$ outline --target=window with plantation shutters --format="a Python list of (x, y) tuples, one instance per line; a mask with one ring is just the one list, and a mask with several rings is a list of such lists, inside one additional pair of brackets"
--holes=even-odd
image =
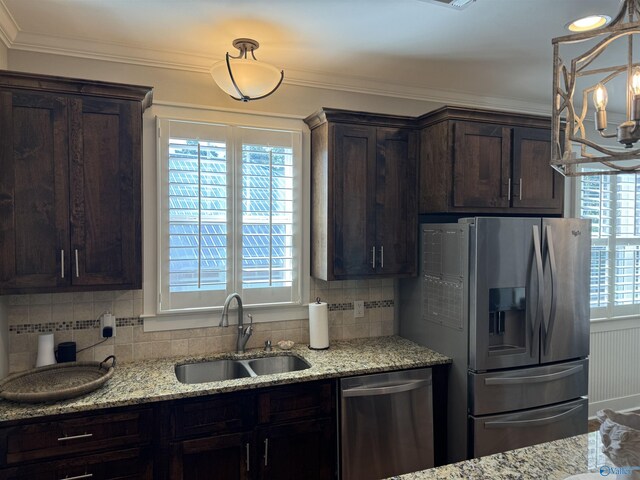
[(591, 292), (590, 299), (592, 318), (607, 318), (636, 315), (640, 314), (640, 176), (633, 174), (620, 174), (618, 175), (588, 175), (578, 178), (578, 215), (592, 220)]
[(160, 204), (159, 235), (159, 312), (167, 312), (219, 307), (229, 293), (239, 292), (245, 305), (300, 304), (300, 212), (295, 203), (299, 197), (301, 132), (159, 119), (160, 159), (159, 200)]

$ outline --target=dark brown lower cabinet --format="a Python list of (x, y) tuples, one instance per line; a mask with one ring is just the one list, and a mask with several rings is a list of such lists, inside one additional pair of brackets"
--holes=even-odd
[(101, 480), (153, 480), (153, 465), (150, 447), (143, 449), (138, 448), (109, 452), (98, 453), (91, 455), (75, 457), (58, 460), (26, 465), (0, 470), (0, 480), (52, 480), (71, 479), (78, 480), (82, 479)]
[(255, 392), (244, 392), (216, 395), (207, 398), (178, 401), (170, 407), (171, 424), (168, 474), (165, 478), (173, 480), (226, 479), (284, 479), (327, 480), (335, 478), (337, 469), (336, 444), (335, 381), (319, 381), (262, 389)]
[(215, 478), (230, 480), (242, 480), (250, 478), (251, 468), (250, 464), (252, 444), (250, 432), (242, 432), (234, 434), (214, 436), (182, 441), (171, 444), (171, 457), (169, 478), (177, 480), (181, 479), (188, 480), (201, 480)]
[(334, 453), (335, 449), (333, 419), (325, 419), (305, 421), (260, 428), (258, 432), (257, 444), (261, 449), (258, 459), (260, 466), (258, 470), (260, 479), (296, 480), (300, 479), (311, 480), (319, 480), (335, 478), (335, 469)]

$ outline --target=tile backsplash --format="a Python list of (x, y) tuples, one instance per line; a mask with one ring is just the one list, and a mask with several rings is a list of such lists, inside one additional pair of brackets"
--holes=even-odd
[[(77, 360), (102, 360), (109, 355), (115, 354), (119, 362), (183, 355), (199, 355), (234, 351), (236, 338), (235, 329), (214, 327), (144, 333), (142, 318), (142, 290), (121, 291), (24, 295), (14, 295), (7, 298), (6, 307), (9, 329), (9, 372), (16, 372), (31, 368), (35, 365), (39, 333), (54, 332), (55, 344), (66, 341), (76, 341), (78, 351)], [(311, 279), (310, 301), (318, 297), (329, 304), (329, 332), (331, 340), (350, 339), (394, 334), (394, 281), (388, 279), (327, 282)], [(274, 343), (286, 339), (301, 343), (308, 342), (308, 319), (254, 323), (254, 332), (246, 348), (261, 347), (268, 338)], [(116, 336), (94, 346), (101, 341), (98, 317), (107, 310), (116, 316)], [(354, 303), (357, 299), (365, 302), (364, 317), (354, 318)]]

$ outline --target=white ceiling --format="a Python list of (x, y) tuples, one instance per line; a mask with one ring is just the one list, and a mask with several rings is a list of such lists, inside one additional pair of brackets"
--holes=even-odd
[(47, 52), (205, 72), (228, 51), (235, 52), (230, 43), (237, 37), (252, 37), (262, 44), (255, 56), (285, 70), (285, 83), (367, 92), (446, 102), (455, 99), (477, 104), (506, 101), (533, 110), (550, 110), (552, 59), (551, 38), (567, 34), (564, 25), (572, 19), (596, 12), (615, 16), (621, 0), (478, 0), (462, 11), (418, 0), (0, 0), (0, 38), (10, 49)]

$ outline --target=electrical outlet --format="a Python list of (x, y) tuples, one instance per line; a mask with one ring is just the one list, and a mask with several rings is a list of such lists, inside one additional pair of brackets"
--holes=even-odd
[(354, 301), (354, 317), (358, 318), (360, 317), (364, 317), (364, 301)]
[[(102, 338), (116, 337), (116, 332), (115, 317), (112, 313), (103, 313), (100, 318), (100, 334)], [(111, 335), (105, 335), (105, 328), (111, 328)]]

